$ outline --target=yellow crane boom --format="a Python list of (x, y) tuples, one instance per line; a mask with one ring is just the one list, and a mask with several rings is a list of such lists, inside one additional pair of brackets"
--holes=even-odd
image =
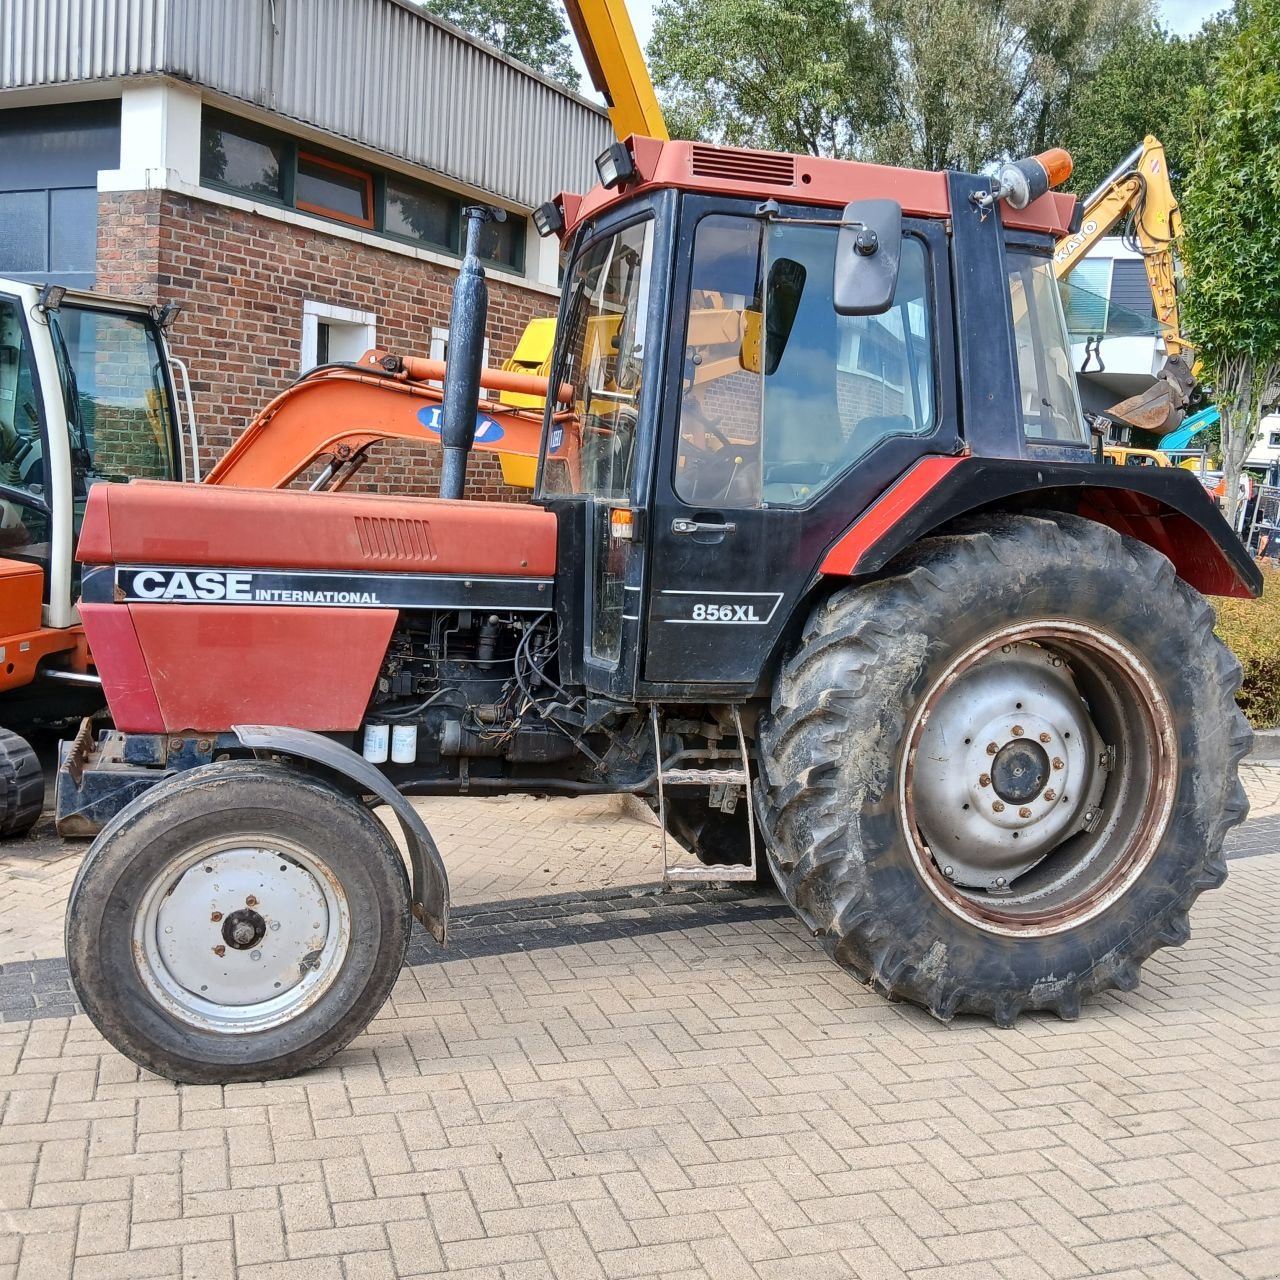
[(1164, 146), (1150, 134), (1084, 199), (1080, 231), (1059, 240), (1054, 253), (1054, 270), (1059, 281), (1068, 275), (1123, 218), (1131, 217), (1132, 234), (1143, 259), (1156, 317), (1167, 358), (1152, 388), (1108, 409), (1107, 416), (1148, 431), (1168, 432), (1180, 423), (1194, 384), (1194, 350), (1181, 333), (1176, 282), (1175, 247), (1183, 232), (1179, 206), (1171, 188)]
[(566, 11), (595, 89), (604, 96), (615, 132), (621, 141), (634, 134), (666, 141), (669, 136), (643, 54), (623, 0), (566, 0)]
[(1182, 234), (1181, 214), (1170, 184), (1164, 146), (1150, 134), (1085, 198), (1080, 232), (1059, 240), (1054, 257), (1055, 273), (1060, 280), (1070, 273), (1125, 216), (1132, 214), (1134, 234), (1143, 258), (1158, 321), (1168, 356), (1190, 357), (1191, 349), (1180, 332), (1176, 282), (1174, 248)]

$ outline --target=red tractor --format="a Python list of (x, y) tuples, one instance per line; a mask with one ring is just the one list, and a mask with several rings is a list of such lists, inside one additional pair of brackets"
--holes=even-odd
[[(365, 1027), (395, 983), (415, 915), (445, 943), (449, 892), (439, 852), (405, 795), (627, 792), (650, 799), (686, 861), (671, 878), (752, 879), (768, 870), (813, 936), (860, 979), (943, 1020), (973, 1012), (1007, 1026), (1028, 1009), (1075, 1017), (1085, 996), (1134, 985), (1151, 951), (1185, 941), (1193, 899), (1224, 879), (1223, 836), (1247, 811), (1236, 771), (1251, 734), (1232, 697), (1240, 678), (1202, 594), (1257, 595), (1260, 574), (1190, 472), (1100, 465), (1081, 415), (1051, 256), (1077, 205), (1049, 189), (1070, 163), (1063, 154), (1006, 165), (994, 179), (635, 138), (599, 158), (600, 186), (544, 205), (537, 222), (564, 242), (569, 256), (536, 492), (529, 506), (464, 501), (484, 305), (474, 257), (460, 276), (443, 431), (446, 461), (442, 498), (185, 488), (159, 482), (94, 487), (81, 538), (83, 616), (117, 728), (94, 741), (86, 729), (59, 772), (60, 818), (97, 835), (70, 896), (66, 943), (75, 987), (94, 1024), (133, 1061), (174, 1080), (216, 1082), (285, 1076), (322, 1062)], [(413, 881), (371, 806), (389, 804), (406, 837)]]

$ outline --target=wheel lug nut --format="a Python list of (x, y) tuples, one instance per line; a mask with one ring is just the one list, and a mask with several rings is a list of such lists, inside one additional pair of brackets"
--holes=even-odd
[(989, 742), (986, 748), (987, 754), (993, 756), (997, 754), (999, 749), (998, 745), (994, 742)]
[(253, 960), (259, 960), (261, 957), (261, 953), (259, 950), (255, 950), (250, 953), (250, 958)]
[(984, 773), (980, 775), (979, 780), (980, 786), (987, 787), (991, 785), (991, 778), (989, 774)]
[(993, 802), (992, 809), (996, 812), (1003, 812), (1005, 808), (1004, 802), (997, 800)]
[(223, 914), (219, 911), (214, 911), (211, 915), (211, 921), (216, 923), (222, 920)]
[(1049, 789), (1044, 792), (1044, 800), (1051, 802), (1056, 799), (1056, 793), (1053, 789)]
[(258, 902), (257, 898), (253, 895), (246, 896), (246, 905), (250, 907), (256, 906)]
[(225, 946), (219, 943), (212, 948), (214, 954), (220, 957), (225, 956)]
[(1012, 726), (1012, 735), (1018, 737), (1023, 735), (1024, 731), (1023, 727), (1020, 725), (1016, 725)]
[(1040, 732), (1039, 737), (1040, 743), (1047, 744), (1051, 741), (1051, 735), (1047, 732)]
[(1025, 806), (1019, 809), (1019, 816), (1025, 819), (1031, 817), (1033, 811), (1028, 807)]
[(1052, 766), (1054, 770), (1061, 770), (1064, 766), (1064, 762), (1059, 758), (1055, 757), (1052, 762)]

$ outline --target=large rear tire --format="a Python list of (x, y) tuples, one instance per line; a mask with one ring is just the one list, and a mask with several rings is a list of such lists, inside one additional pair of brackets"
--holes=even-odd
[(144, 1068), (181, 1083), (224, 1083), (285, 1077), (318, 1065), (351, 1041), (385, 1003), (403, 963), (411, 928), (409, 884), (403, 862), (383, 827), (361, 805), (314, 777), (275, 762), (237, 761), (201, 767), (153, 787), (119, 812), (92, 844), (72, 889), (67, 912), (66, 947), (74, 988), (95, 1026), (117, 1049)]
[(23, 835), (33, 827), (43, 811), (45, 788), (43, 769), (35, 752), (24, 738), (10, 730), (0, 728), (0, 839)]
[(1084, 519), (1001, 515), (911, 549), (882, 580), (839, 590), (817, 608), (780, 675), (759, 735), (763, 828), (776, 877), (793, 907), (839, 962), (889, 997), (918, 1003), (942, 1020), (970, 1011), (1009, 1026), (1026, 1009), (1076, 1017), (1083, 998), (1106, 989), (1136, 987), (1142, 962), (1157, 948), (1186, 941), (1192, 901), (1224, 880), (1223, 837), (1248, 811), (1237, 770), (1252, 735), (1234, 700), (1240, 666), (1213, 634), (1213, 609), (1151, 548)]

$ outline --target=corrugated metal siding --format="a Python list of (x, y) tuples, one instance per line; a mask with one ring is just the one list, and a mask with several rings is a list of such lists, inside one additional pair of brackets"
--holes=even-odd
[(0, 23), (0, 88), (160, 73), (174, 75), (438, 172), (522, 205), (533, 205), (562, 189), (585, 189), (594, 179), (592, 161), (612, 137), (606, 116), (394, 0), (214, 0), (2, 0), (14, 20)]
[(0, 88), (21, 87), (116, 77), (153, 71), (160, 59), (168, 0), (4, 0), (0, 7)]

